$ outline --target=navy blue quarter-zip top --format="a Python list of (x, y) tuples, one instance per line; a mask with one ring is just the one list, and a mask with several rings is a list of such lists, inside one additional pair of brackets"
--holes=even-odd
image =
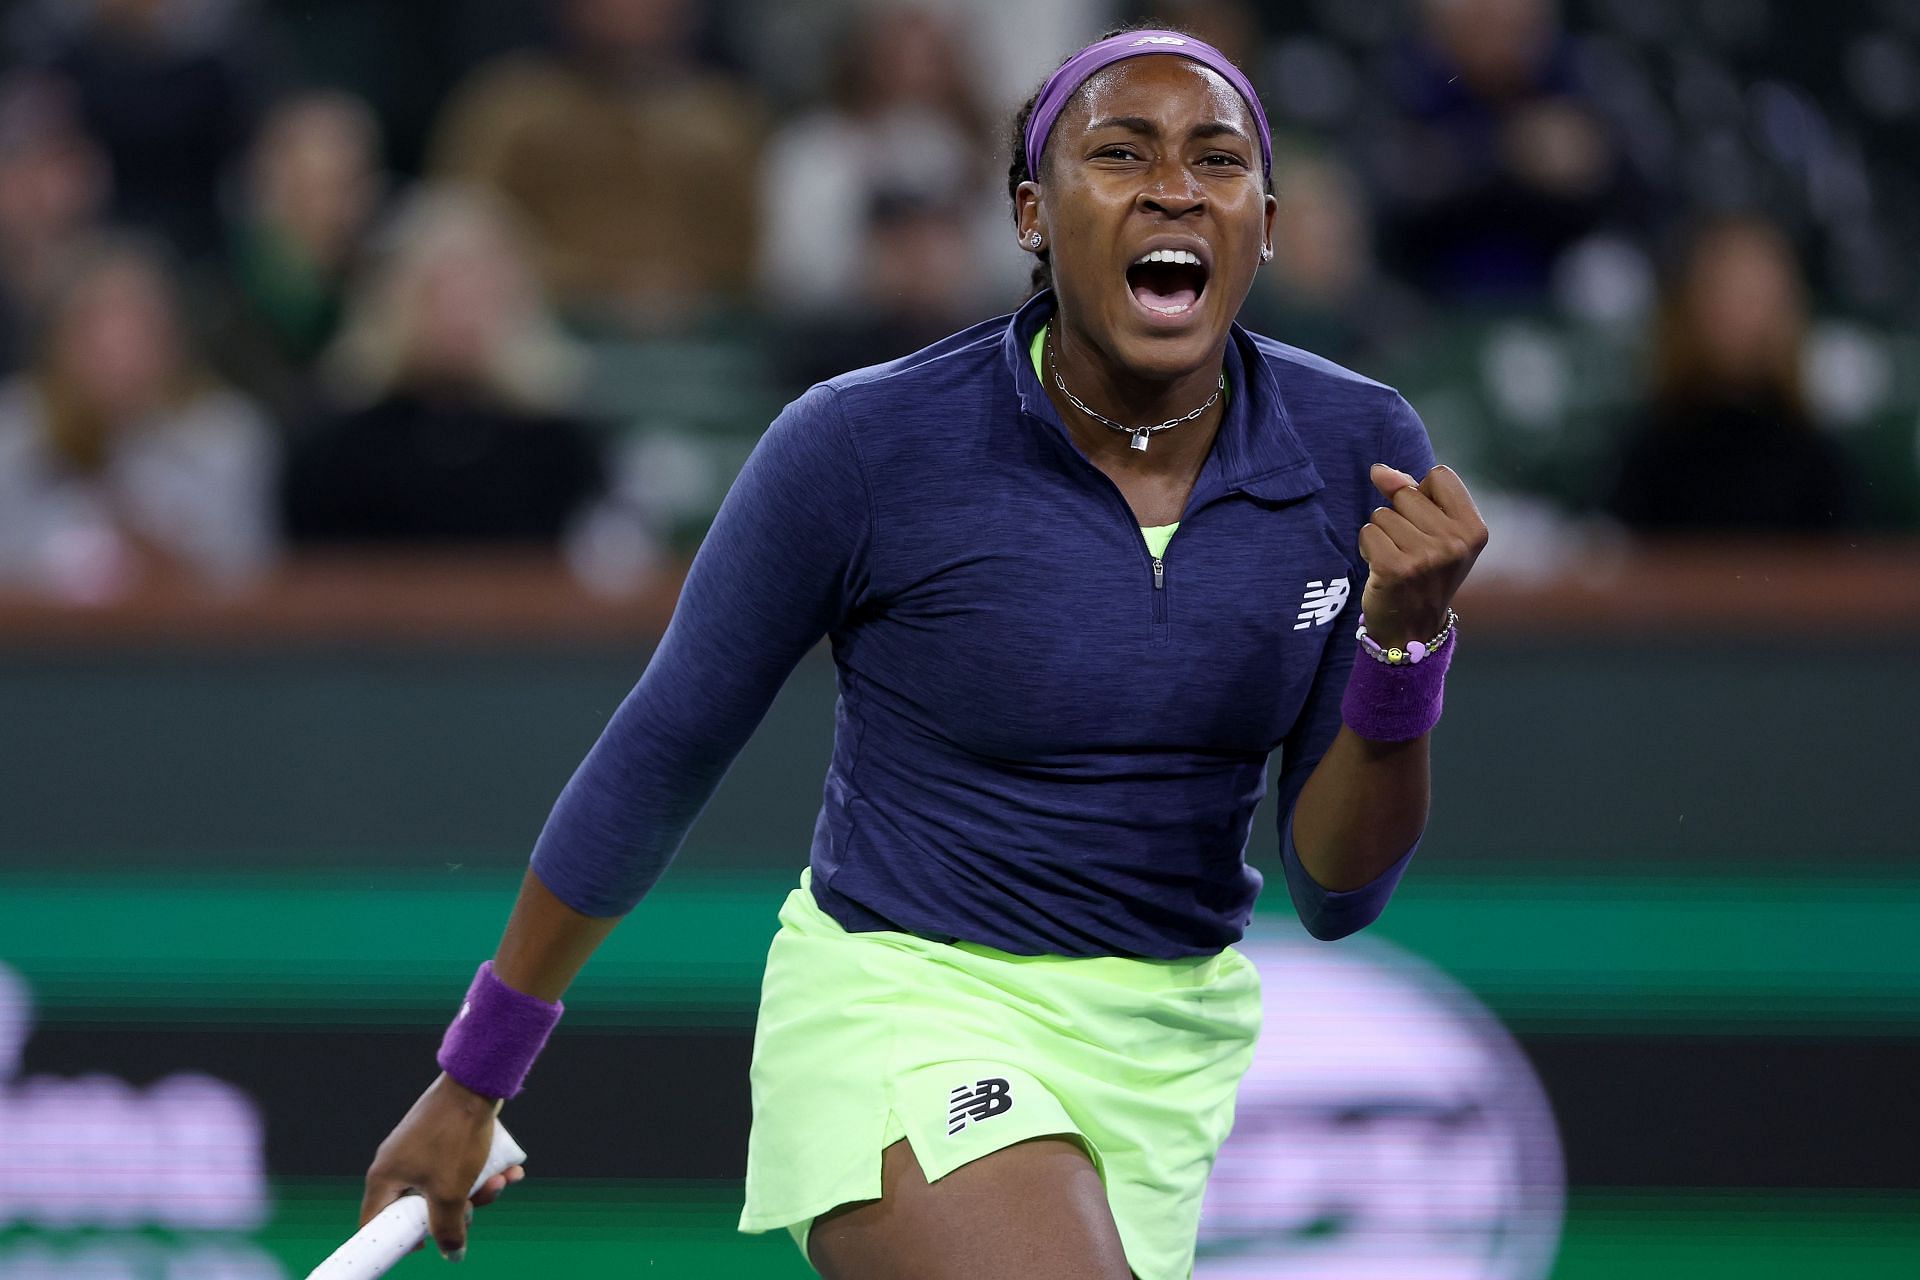
[[(1262, 881), (1243, 854), (1272, 753), (1281, 753), (1277, 803), (1283, 834), (1300, 788), (1336, 733), (1364, 572), (1355, 541), (1374, 501), (1367, 468), (1378, 460), (1423, 477), (1432, 457), (1420, 420), (1394, 390), (1236, 326), (1227, 348), (1224, 416), (1167, 554), (1153, 555), (1118, 487), (1076, 448), (1034, 373), (1027, 349), (1054, 306), (1045, 292), (1014, 314), (970, 328), (910, 357), (818, 384), (781, 413), (753, 453), (698, 554), (661, 647), (557, 802), (534, 853), (534, 871), (563, 901), (592, 916), (626, 912), (658, 876), (795, 663), (825, 635), (840, 677), (834, 747), (812, 840), (813, 891), (821, 907), (849, 930), (894, 929), (1029, 954), (1171, 956), (1210, 954), (1240, 938)], [(1283, 865), (1297, 910), (1321, 937), (1351, 931), (1377, 915), (1407, 858), (1370, 886), (1336, 895), (1311, 882), (1283, 837)], [(1337, 617), (1309, 606), (1308, 590), (1344, 578), (1350, 603)]]

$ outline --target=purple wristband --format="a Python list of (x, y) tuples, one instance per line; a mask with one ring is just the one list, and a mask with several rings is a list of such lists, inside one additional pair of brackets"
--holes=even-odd
[(1430, 731), (1442, 716), (1444, 678), (1458, 643), (1457, 633), (1417, 663), (1387, 664), (1359, 651), (1345, 690), (1341, 709), (1343, 722), (1361, 737), (1375, 742), (1412, 741)]
[(457, 1082), (486, 1098), (507, 1099), (517, 1095), (548, 1037), (564, 1011), (563, 1002), (549, 1002), (515, 990), (495, 976), (490, 960), (481, 964), (459, 1012), (446, 1031), (436, 1058), (440, 1067)]

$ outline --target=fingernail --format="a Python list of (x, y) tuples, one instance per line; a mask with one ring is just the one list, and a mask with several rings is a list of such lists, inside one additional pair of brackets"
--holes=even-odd
[(463, 1262), (467, 1251), (465, 1244), (452, 1251), (443, 1251), (443, 1257), (448, 1261), (454, 1263)]

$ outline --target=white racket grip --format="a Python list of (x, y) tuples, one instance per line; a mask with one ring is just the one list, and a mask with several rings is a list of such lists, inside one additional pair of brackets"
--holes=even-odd
[[(384, 1275), (428, 1235), (428, 1211), (425, 1199), (416, 1194), (406, 1194), (380, 1212), (312, 1272), (307, 1280), (371, 1280)], [(469, 1194), (476, 1194), (489, 1179), (516, 1164), (523, 1163), (527, 1155), (496, 1118), (490, 1148), (485, 1165)]]

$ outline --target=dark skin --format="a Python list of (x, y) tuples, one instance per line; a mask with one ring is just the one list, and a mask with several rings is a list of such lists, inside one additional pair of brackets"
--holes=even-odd
[[(483, 1168), (499, 1106), (496, 1100), (480, 1096), (443, 1073), (437, 1077), (381, 1145), (367, 1174), (360, 1217), (362, 1225), (399, 1196), (413, 1191), (428, 1200), (430, 1236), (445, 1256), (457, 1261), (465, 1255), (468, 1212), (467, 1193)], [(508, 986), (549, 1001), (559, 1000), (584, 964), (620, 920), (582, 915), (560, 901), (528, 870), (494, 959), (495, 974)], [(524, 1178), (524, 1167), (516, 1165), (491, 1179), (471, 1201), (476, 1205), (487, 1205), (509, 1185)]]
[[(1042, 167), (1046, 183), (1024, 182), (1016, 194), (1016, 226), (1023, 246), (1037, 233), (1051, 257), (1059, 310), (1049, 329), (1047, 391), (1084, 455), (1115, 481), (1144, 526), (1178, 521), (1224, 414), (1219, 402), (1199, 419), (1155, 436), (1146, 452), (1131, 450), (1127, 436), (1076, 410), (1052, 381), (1053, 369), (1086, 404), (1113, 420), (1137, 426), (1179, 417), (1207, 401), (1217, 389), (1229, 326), (1251, 286), (1277, 205), (1263, 189), (1255, 127), (1239, 95), (1219, 76), (1183, 58), (1149, 57), (1121, 62), (1090, 78), (1055, 124)], [(1192, 316), (1176, 323), (1147, 313), (1127, 288), (1126, 268), (1148, 247), (1186, 247), (1209, 265), (1208, 281)]]
[[(1059, 304), (1047, 352), (1074, 393), (1104, 415), (1134, 426), (1179, 417), (1207, 400), (1219, 383), (1229, 328), (1260, 265), (1277, 207), (1263, 187), (1255, 129), (1245, 104), (1221, 77), (1181, 57), (1149, 56), (1127, 60), (1090, 79), (1054, 126), (1039, 181), (1022, 184), (1017, 194), (1017, 232), (1023, 244), (1036, 231), (1050, 250)], [(841, 1206), (818, 1219), (809, 1240), (810, 1259), (827, 1280), (1126, 1280), (1130, 1274), (1098, 1173), (1076, 1139), (1063, 1135), (1011, 1145), (929, 1185), (908, 1143), (898, 1142), (883, 1152), (881, 1199)], [(1378, 463), (1369, 477), (1386, 500), (1357, 535), (1371, 572), (1362, 603), (1372, 633), (1385, 645), (1432, 637), (1486, 539), (1486, 528), (1458, 476), (1442, 466), (1420, 480)], [(1375, 744), (1344, 727), (1307, 782), (1294, 813), (1295, 842), (1307, 872), (1330, 890), (1358, 888), (1394, 862), (1425, 828), (1429, 793), (1428, 741)], [(408, 1189), (428, 1197), (432, 1236), (445, 1252), (465, 1252), (467, 1189), (484, 1163), (495, 1105), (442, 1075), (382, 1145), (368, 1175), (362, 1220)], [(1147, 452), (1131, 451), (1126, 436), (1082, 414), (1048, 387), (1080, 451), (1116, 484), (1142, 525), (1179, 521), (1219, 425), (1220, 408), (1156, 436)], [(616, 922), (575, 913), (528, 873), (495, 960), (497, 976), (517, 990), (556, 1000)], [(1159, 316), (1143, 308), (1126, 285), (1126, 269), (1144, 250), (1171, 242), (1193, 247), (1208, 265), (1206, 286), (1189, 314)], [(491, 1182), (475, 1202), (486, 1203), (520, 1170)]]

